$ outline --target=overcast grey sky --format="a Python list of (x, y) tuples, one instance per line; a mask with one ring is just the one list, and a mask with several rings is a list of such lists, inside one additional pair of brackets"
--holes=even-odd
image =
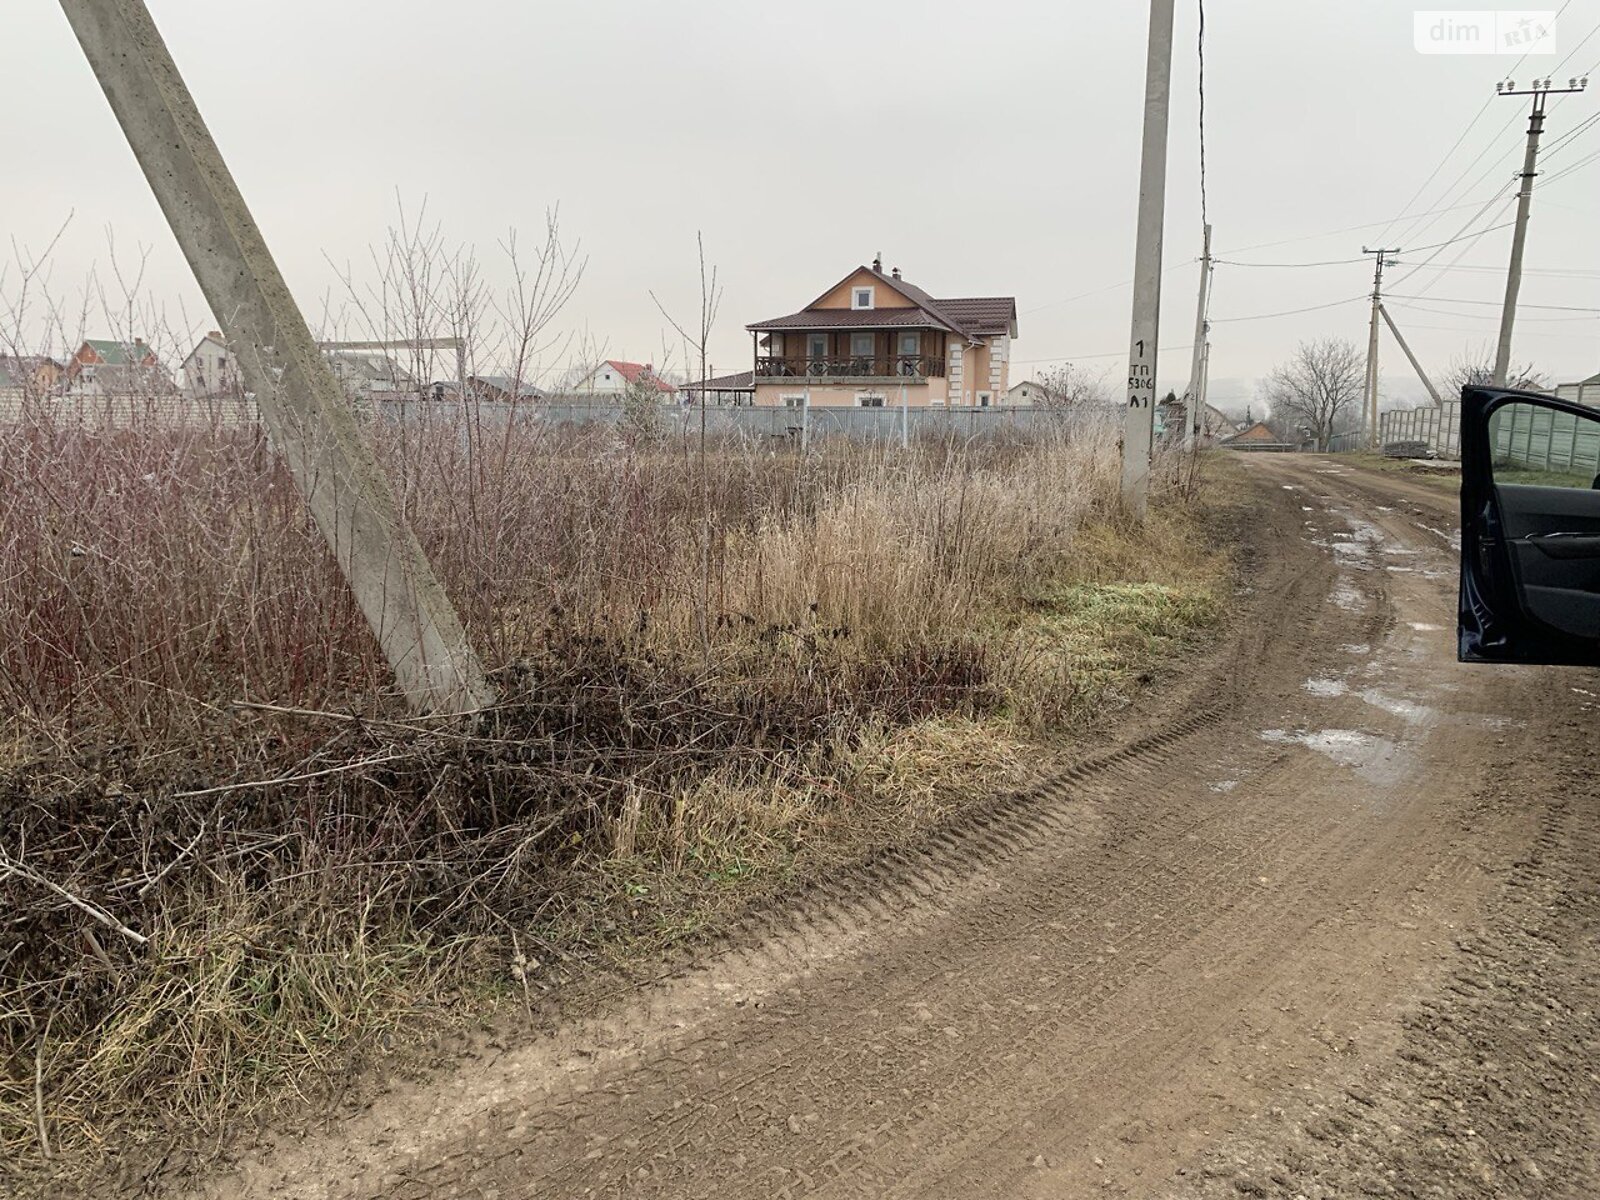
[[(647, 290), (688, 314), (698, 302), (693, 238), (700, 229), (726, 288), (712, 359), (720, 371), (749, 365), (748, 322), (795, 310), (875, 252), (936, 295), (1016, 295), (1020, 311), (1020, 375), (1065, 358), (1115, 369), (1127, 340), (1147, 6), (1138, 0), (814, 0), (805, 6), (745, 0), (452, 0), (276, 0), (269, 4), (149, 0), (156, 18), (294, 290), (313, 318), (337, 280), (325, 257), (359, 263), (393, 218), (398, 193), (489, 254), (509, 225), (535, 236), (545, 207), (559, 203), (566, 233), (582, 239), (589, 271), (562, 324), (588, 328), (613, 356), (659, 361), (662, 325)], [(1512, 58), (1418, 55), (1412, 45), (1412, 5), (1385, 0), (1208, 0), (1207, 11), (1208, 200), (1220, 257), (1279, 263), (1356, 259), (1366, 244), (1426, 245), (1509, 219), (1509, 197), (1467, 224), (1519, 168), (1526, 102), (1492, 97)], [(6, 73), (0, 80), (0, 233), (36, 251), (75, 213), (54, 261), (55, 287), (67, 291), (106, 256), (106, 237), (152, 248), (145, 286), (204, 326), (204, 305), (58, 6), (50, 0), (5, 0)], [(1229, 401), (1306, 336), (1365, 338), (1370, 265), (1352, 262), (1309, 269), (1218, 267), (1213, 310), (1213, 398)], [(1552, 105), (1522, 293), (1524, 304), (1600, 309), (1600, 158), (1600, 121), (1556, 144), (1600, 109), (1600, 78), (1587, 95)], [(1493, 338), (1510, 230), (1442, 250), (1447, 272), (1392, 270), (1393, 310), (1430, 368)], [(1162, 346), (1191, 343), (1199, 229), (1195, 0), (1178, 0)], [(1524, 308), (1515, 350), (1561, 380), (1600, 371), (1600, 312)], [(1519, 74), (1552, 71), (1600, 22), (1600, 0), (1572, 0), (1560, 18), (1555, 56), (1529, 60)], [(1411, 209), (1470, 206), (1389, 228), (1487, 99), (1487, 109)], [(1385, 387), (1398, 397), (1421, 395), (1395, 346), (1385, 341)], [(1600, 66), (1600, 32), (1559, 68), (1563, 77)], [(1163, 354), (1161, 387), (1183, 386), (1189, 351)], [(1346, 300), (1342, 306), (1270, 320), (1227, 320)]]

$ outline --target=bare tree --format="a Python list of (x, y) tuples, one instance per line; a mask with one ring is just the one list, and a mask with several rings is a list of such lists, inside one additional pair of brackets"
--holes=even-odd
[(653, 302), (686, 346), (686, 366), (691, 373), (698, 371), (702, 409), (704, 408), (704, 385), (708, 377), (707, 349), (717, 318), (722, 297), (722, 289), (718, 279), (718, 268), (712, 264), (708, 275), (702, 234), (697, 233), (697, 244), (700, 280), (700, 300), (697, 322), (691, 329), (671, 314), (654, 291), (649, 292)]
[(1104, 372), (1093, 374), (1084, 368), (1069, 362), (1040, 371), (1037, 382), (1043, 393), (1042, 405), (1054, 408), (1077, 408), (1108, 405), (1112, 397)]
[(1290, 416), (1294, 423), (1308, 427), (1320, 451), (1326, 452), (1332, 436), (1353, 410), (1358, 411), (1364, 388), (1365, 360), (1362, 352), (1354, 343), (1341, 339), (1325, 338), (1300, 343), (1290, 360), (1276, 367), (1263, 382), (1261, 392), (1276, 417)]
[[(1449, 400), (1459, 399), (1463, 388), (1470, 386), (1492, 386), (1494, 374), (1493, 356), (1487, 346), (1480, 346), (1454, 357), (1444, 375), (1442, 396)], [(1546, 390), (1548, 386), (1547, 377), (1530, 363), (1519, 364), (1513, 363), (1508, 368), (1506, 387), (1517, 390)]]
[[(713, 264), (708, 275), (702, 233), (696, 232), (700, 282), (700, 300), (697, 324), (692, 330), (672, 316), (653, 291), (649, 294), (662, 315), (698, 359), (699, 392), (699, 469), (702, 513), (701, 528), (701, 590), (698, 616), (703, 652), (708, 666), (710, 661), (710, 599), (711, 525), (709, 485), (707, 481), (707, 404), (706, 383), (709, 375), (707, 349), (719, 312), (722, 295), (717, 269)], [(685, 364), (693, 371), (696, 363)]]

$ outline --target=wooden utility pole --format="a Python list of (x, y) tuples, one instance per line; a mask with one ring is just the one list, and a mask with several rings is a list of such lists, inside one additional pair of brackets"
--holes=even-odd
[(1152, 0), (1148, 40), (1134, 284), (1120, 490), (1124, 504), (1133, 515), (1142, 520), (1146, 512), (1153, 441), (1162, 262), (1174, 0)]
[(408, 526), (337, 382), (320, 351), (143, 0), (59, 0), (240, 368), (246, 389), (254, 394), (272, 442), (286, 463), (414, 710), (458, 712), (482, 708), (493, 696), (452, 605)]

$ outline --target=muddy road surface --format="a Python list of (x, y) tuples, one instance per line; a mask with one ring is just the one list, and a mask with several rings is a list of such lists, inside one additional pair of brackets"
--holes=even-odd
[(1247, 465), (1263, 496), (1235, 639), (1198, 678), (1127, 722), (1121, 738), (1023, 800), (1001, 803), (918, 851), (890, 857), (600, 1018), (519, 1045), (485, 1046), (470, 1067), (426, 1086), (401, 1086), (313, 1139), (282, 1142), (208, 1185), (205, 1196), (350, 1198), (699, 1197), (977, 1198), (1302, 1196), (1600, 1196), (1599, 768), (1593, 756), (1600, 690), (1595, 672), (1463, 667), (1453, 661), (1455, 498), (1400, 476), (1363, 471), (1334, 459), (1263, 455)]

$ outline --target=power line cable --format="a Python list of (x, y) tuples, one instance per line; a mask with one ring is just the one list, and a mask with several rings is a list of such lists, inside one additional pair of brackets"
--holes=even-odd
[[(1319, 240), (1353, 232), (1368, 230), (1389, 225), (1402, 218), (1393, 217), (1385, 221), (1376, 221), (1349, 226), (1314, 234), (1304, 235), (1234, 248), (1220, 253), (1225, 254), (1236, 254), (1308, 241)], [(1470, 201), (1415, 215), (1424, 216), (1460, 211), (1476, 206), (1479, 201)]]
[[(1512, 113), (1487, 146), (1474, 158), (1446, 191), (1445, 198), (1455, 194), (1459, 184), (1519, 120), (1522, 113)], [(1518, 147), (1513, 143), (1489, 164), (1487, 169), (1462, 191), (1470, 192), (1474, 190), (1509, 158), (1514, 158)], [(1591, 37), (1600, 31), (1599, 23), (1547, 74), (1555, 75)], [(1420, 227), (1413, 222), (1397, 240), (1402, 243), (1421, 234), (1436, 223), (1436, 219)], [(1512, 75), (1526, 58), (1524, 53), (1506, 74)], [(1565, 95), (1557, 95), (1551, 102), (1552, 109), (1569, 97)], [(1569, 1), (1555, 14), (1558, 20), (1570, 5)], [(1495, 98), (1486, 96), (1485, 106)]]
[[(1486, 96), (1482, 105), (1469, 121), (1466, 127), (1436, 165), (1402, 210), (1401, 214), (1387, 225), (1377, 239), (1380, 245), (1394, 224), (1405, 219), (1411, 207), (1420, 197), (1463, 143), (1487, 112), (1495, 96)], [(1508, 77), (1514, 75), (1528, 56), (1526, 52), (1513, 63), (1507, 73)], [(1567, 0), (1556, 13), (1555, 20), (1559, 19), (1570, 5), (1571, 0)], [(1404, 237), (1395, 240), (1404, 242)]]
[(1475, 235), (1469, 235), (1467, 230), (1497, 202), (1509, 203), (1506, 193), (1511, 190), (1513, 183), (1508, 183), (1494, 196), (1484, 203), (1476, 213), (1466, 221), (1455, 236), (1443, 243), (1439, 243), (1430, 257), (1422, 263), (1413, 268), (1390, 286), (1398, 286), (1427, 267), (1443, 248), (1472, 236), (1473, 240), (1490, 231), (1486, 228)]
[(1545, 186), (1549, 185), (1580, 170), (1600, 157), (1600, 151), (1596, 151), (1563, 169), (1545, 180)]
[(1334, 308), (1370, 298), (1368, 292), (1363, 294), (1337, 301), (1297, 309), (1235, 317), (1212, 318), (1210, 323), (1232, 323), (1271, 319)]
[[(1256, 268), (1313, 268), (1366, 262), (1364, 257), (1308, 262), (1280, 263), (1248, 262), (1228, 259), (1213, 259), (1220, 265)], [(1468, 238), (1475, 238), (1496, 229), (1509, 227), (1510, 223), (1491, 227), (1477, 233), (1451, 239), (1449, 241), (1416, 247), (1413, 252), (1418, 253), (1429, 250), (1442, 248)]]
[[(1494, 307), (1500, 307), (1502, 302), (1494, 300), (1479, 300), (1466, 298), (1409, 296), (1396, 293), (1388, 293), (1389, 297), (1400, 300), (1416, 301), (1425, 299), (1432, 303), (1444, 303)], [(1600, 314), (1600, 307), (1519, 303), (1518, 310), (1525, 309)]]
[[(1454, 309), (1433, 307), (1432, 305), (1402, 300), (1392, 306), (1404, 310), (1425, 312), (1465, 319), (1476, 319), (1498, 323), (1500, 315), (1496, 313), (1476, 313), (1464, 312)], [(1600, 310), (1591, 311), (1588, 315), (1557, 317), (1523, 316), (1519, 305), (1519, 321), (1554, 323), (1579, 322), (1590, 322), (1600, 320)], [(1439, 298), (1429, 297), (1435, 303), (1443, 302)]]
[(1555, 154), (1568, 146), (1578, 137), (1600, 122), (1600, 113), (1596, 113), (1553, 142), (1549, 146), (1542, 149), (1540, 155), (1541, 161), (1547, 163), (1551, 155)]
[(1206, 116), (1205, 77), (1205, 0), (1198, 0), (1199, 27), (1197, 41), (1198, 65), (1198, 115), (1199, 137), (1199, 181), (1201, 205), (1202, 227), (1209, 226), (1207, 191)]

